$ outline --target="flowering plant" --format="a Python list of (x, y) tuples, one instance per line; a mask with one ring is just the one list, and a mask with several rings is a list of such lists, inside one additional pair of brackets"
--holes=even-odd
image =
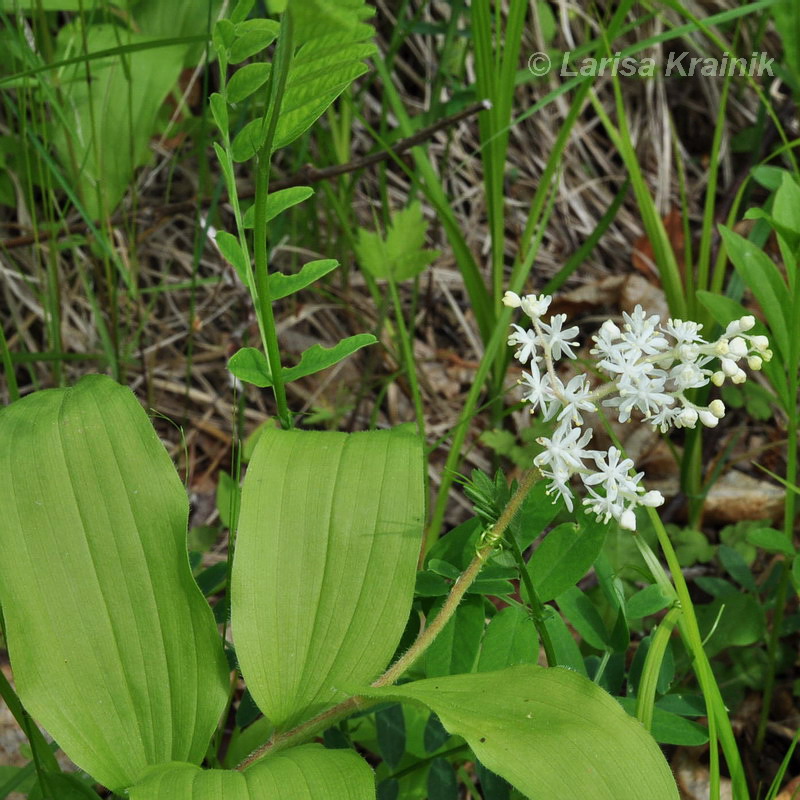
[[(728, 324), (724, 332), (713, 342), (701, 337), (702, 324), (672, 318), (663, 326), (658, 315), (648, 315), (638, 304), (632, 314), (623, 313), (623, 327), (608, 319), (592, 338), (594, 346), (589, 352), (597, 358), (597, 367), (609, 377), (609, 382), (593, 389), (586, 374), (575, 375), (565, 384), (556, 373), (555, 362), (564, 357), (576, 360), (578, 326), (563, 328), (567, 314), (557, 314), (544, 321), (553, 297), (542, 295), (519, 296), (509, 290), (502, 300), (507, 307), (520, 308), (530, 319), (533, 327), (527, 329), (513, 323), (508, 345), (516, 346), (515, 358), (529, 367), (520, 381), (525, 390), (523, 399), (531, 405), (531, 414), (540, 409), (546, 421), (555, 418), (558, 424), (552, 436), (537, 439), (545, 449), (533, 461), (549, 482), (548, 493), (561, 495), (570, 511), (574, 507), (570, 480), (577, 474), (589, 493), (582, 503), (605, 522), (614, 517), (624, 529), (636, 530), (636, 506), (659, 506), (665, 501), (659, 491), (646, 491), (641, 484), (642, 472), (631, 474), (635, 464), (613, 445), (606, 451), (587, 449), (593, 437), (592, 428), (583, 428), (583, 412), (596, 412), (599, 405), (616, 409), (620, 423), (629, 421), (634, 410), (640, 412), (646, 421), (663, 432), (675, 427), (716, 426), (726, 411), (722, 400), (716, 399), (701, 407), (687, 397), (687, 391), (711, 384), (721, 386), (728, 377), (735, 384), (747, 379), (739, 363), (743, 358), (751, 369), (757, 370), (772, 357), (767, 336), (747, 334), (756, 325), (753, 316), (744, 316)], [(719, 370), (708, 368), (717, 359)]]

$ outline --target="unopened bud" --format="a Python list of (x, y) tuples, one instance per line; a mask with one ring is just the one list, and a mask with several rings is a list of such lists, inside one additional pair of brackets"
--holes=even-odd
[(627, 508), (620, 516), (619, 521), (620, 527), (629, 530), (636, 530), (636, 520), (635, 515), (631, 508)]
[(715, 417), (720, 418), (724, 417), (725, 411), (725, 406), (722, 400), (718, 399), (714, 399), (709, 405), (709, 410)]
[(690, 428), (694, 428), (698, 419), (698, 412), (693, 408), (687, 406), (680, 414), (677, 419), (677, 422), (683, 427)]
[(746, 331), (752, 329), (755, 325), (755, 319), (753, 315), (748, 315), (742, 317), (739, 321), (739, 327), (740, 331)]
[(743, 370), (739, 369), (731, 378), (732, 383), (736, 384), (740, 384), (746, 382), (746, 374)]
[(769, 345), (769, 339), (764, 335), (757, 335), (753, 336), (751, 340), (754, 347), (760, 352), (766, 351)]
[(762, 358), (758, 356), (754, 355), (748, 358), (748, 365), (751, 370), (757, 371), (761, 369), (762, 365)]
[(617, 339), (621, 337), (622, 333), (618, 326), (610, 319), (604, 322), (601, 327), (601, 331), (603, 331), (607, 334), (609, 338), (613, 340)]
[(644, 506), (655, 507), (664, 504), (665, 500), (662, 494), (658, 490), (653, 490), (647, 492), (639, 498), (638, 502)]
[(521, 306), (521, 298), (515, 293), (510, 291), (506, 291), (502, 299), (502, 304), (508, 307), (515, 308)]
[(723, 372), (729, 377), (734, 376), (739, 370), (739, 368), (734, 360), (727, 358), (721, 358), (721, 367)]
[(748, 351), (748, 345), (742, 337), (737, 336), (729, 342), (729, 349), (730, 353), (739, 358), (747, 356)]
[(711, 381), (715, 386), (720, 387), (724, 384), (725, 378), (725, 374), (721, 371), (716, 371), (711, 377)]
[(698, 416), (701, 423), (705, 426), (711, 428), (716, 427), (718, 423), (718, 418), (714, 414), (707, 410), (704, 409), (699, 411)]

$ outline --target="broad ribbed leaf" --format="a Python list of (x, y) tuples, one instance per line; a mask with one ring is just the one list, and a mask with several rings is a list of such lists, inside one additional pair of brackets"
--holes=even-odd
[(227, 698), (227, 668), (211, 612), (191, 576), (186, 547), (188, 504), (185, 489), (146, 415), (132, 393), (104, 376), (86, 376), (73, 389), (41, 391), (0, 410), (0, 593), (17, 690), (27, 709), (54, 737), (73, 760), (104, 785), (117, 789), (131, 784), (146, 766), (172, 760), (200, 762)]
[(204, 771), (190, 764), (167, 764), (156, 768), (139, 784), (130, 790), (130, 800), (277, 800), (281, 798), (299, 800), (375, 800), (374, 776), (367, 763), (352, 750), (329, 750), (317, 745), (304, 745), (265, 758), (242, 772), (215, 770)]
[(266, 429), (259, 438), (244, 482), (232, 584), (232, 624), (240, 667), (257, 705), (276, 725), (284, 727), (341, 699), (348, 686), (370, 681), (388, 664), (405, 626), (410, 608), (423, 521), (423, 460), (420, 439), (404, 427), (392, 430), (350, 434)]
[(628, 716), (610, 695), (577, 673), (561, 668), (546, 669), (534, 665), (519, 665), (499, 671), (428, 679), (382, 689), (365, 688), (358, 693), (379, 699), (419, 701), (433, 710), (450, 733), (465, 738), (480, 762), (515, 785), (523, 794), (535, 798), (585, 797), (594, 800), (677, 800), (678, 793), (668, 765), (654, 740), (638, 721)]

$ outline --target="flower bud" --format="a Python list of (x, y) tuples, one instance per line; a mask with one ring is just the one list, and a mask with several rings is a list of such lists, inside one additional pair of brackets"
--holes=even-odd
[(742, 317), (739, 321), (739, 331), (746, 331), (752, 329), (755, 325), (755, 317), (751, 315), (747, 315)]
[(618, 326), (612, 320), (608, 319), (601, 325), (601, 331), (605, 332), (611, 340), (619, 339), (622, 335), (622, 333)]
[(725, 378), (725, 374), (721, 371), (717, 371), (711, 376), (711, 381), (715, 386), (720, 387), (724, 384)]
[(515, 308), (521, 306), (521, 298), (515, 293), (510, 291), (506, 291), (502, 299), (502, 304), (508, 307)]
[(729, 377), (734, 376), (739, 370), (739, 368), (734, 360), (727, 358), (721, 358), (721, 367), (723, 372)]
[(743, 370), (739, 369), (731, 378), (732, 383), (736, 384), (740, 384), (746, 382), (746, 374)]
[(748, 345), (742, 337), (737, 336), (729, 342), (729, 350), (731, 354), (739, 358), (747, 356), (748, 351)]
[(729, 345), (727, 340), (723, 338), (716, 342), (714, 349), (714, 354), (718, 356), (725, 356), (729, 351)]
[(762, 365), (762, 358), (755, 355), (753, 355), (748, 358), (748, 365), (751, 370), (757, 371), (761, 369)]
[(705, 409), (703, 409), (698, 412), (698, 416), (701, 423), (705, 426), (711, 428), (718, 426), (718, 418), (711, 412)]
[(662, 494), (658, 490), (653, 490), (647, 492), (637, 500), (642, 505), (652, 507), (656, 507), (664, 504), (665, 500)]
[(709, 405), (709, 411), (716, 417), (721, 419), (724, 415), (726, 410), (723, 401), (719, 399), (714, 399)]
[(764, 335), (757, 335), (753, 336), (751, 340), (754, 347), (760, 352), (765, 352), (769, 345), (769, 339)]
[(690, 428), (694, 428), (698, 419), (698, 413), (694, 408), (688, 407), (681, 412), (677, 418), (677, 422), (683, 427)]
[(620, 515), (619, 520), (620, 527), (632, 531), (636, 530), (636, 518), (632, 509), (628, 508)]

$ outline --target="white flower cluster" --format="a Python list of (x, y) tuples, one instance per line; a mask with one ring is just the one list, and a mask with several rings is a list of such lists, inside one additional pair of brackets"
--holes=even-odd
[[(612, 445), (607, 452), (587, 449), (594, 433), (591, 429), (584, 430), (582, 412), (597, 411), (598, 403), (615, 409), (621, 423), (629, 420), (634, 409), (663, 433), (671, 427), (716, 426), (726, 411), (722, 401), (717, 399), (704, 408), (687, 399), (685, 392), (712, 383), (720, 387), (727, 377), (736, 384), (747, 378), (739, 363), (743, 358), (751, 369), (757, 369), (772, 356), (767, 337), (746, 334), (756, 323), (751, 315), (730, 323), (721, 337), (712, 343), (703, 339), (699, 323), (672, 319), (664, 326), (657, 315), (648, 316), (638, 304), (632, 314), (623, 313), (623, 328), (608, 319), (593, 338), (594, 346), (590, 351), (610, 380), (592, 391), (585, 373), (573, 377), (565, 385), (555, 372), (554, 362), (564, 357), (575, 359), (577, 326), (565, 328), (566, 314), (558, 314), (545, 321), (552, 297), (541, 295), (519, 296), (507, 291), (502, 302), (508, 307), (519, 308), (531, 319), (532, 328), (526, 329), (514, 323), (507, 343), (517, 348), (515, 357), (529, 368), (521, 380), (532, 413), (540, 409), (546, 421), (554, 418), (559, 423), (551, 437), (537, 440), (546, 449), (533, 460), (549, 483), (548, 492), (561, 495), (570, 511), (573, 507), (570, 479), (578, 474), (589, 494), (582, 503), (605, 522), (614, 517), (624, 529), (636, 530), (635, 506), (659, 506), (665, 501), (659, 491), (646, 492), (641, 483), (642, 473), (631, 474), (634, 464)], [(716, 359), (720, 360), (718, 371), (707, 368)]]

